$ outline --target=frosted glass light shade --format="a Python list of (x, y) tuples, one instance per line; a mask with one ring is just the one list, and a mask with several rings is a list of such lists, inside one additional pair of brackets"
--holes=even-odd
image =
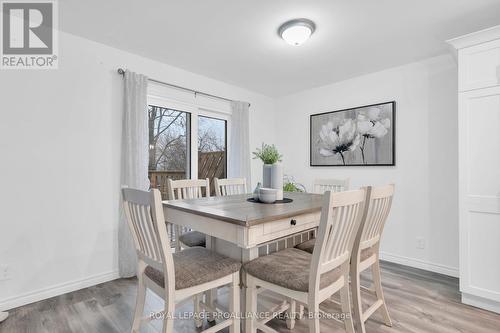
[(291, 45), (297, 46), (302, 44), (310, 38), (315, 29), (315, 25), (312, 21), (305, 19), (297, 19), (286, 22), (279, 28), (278, 33), (282, 39), (286, 42)]

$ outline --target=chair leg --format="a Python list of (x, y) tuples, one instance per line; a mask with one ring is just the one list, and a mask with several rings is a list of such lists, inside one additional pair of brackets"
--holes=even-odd
[(229, 331), (231, 333), (240, 333), (240, 299), (239, 272), (233, 273), (233, 282), (230, 287), (230, 293), (229, 310), (233, 318), (233, 324), (230, 326)]
[(308, 307), (309, 313), (309, 333), (320, 333), (320, 326), (319, 315), (320, 317), (319, 305), (316, 300), (312, 300), (314, 301), (309, 301)]
[(181, 251), (181, 244), (179, 238), (181, 234), (181, 227), (179, 225), (175, 225), (175, 234), (176, 240), (175, 245), (176, 243), (175, 252), (177, 252), (177, 253)]
[(136, 304), (135, 312), (132, 327), (132, 333), (139, 333), (141, 325), (141, 319), (144, 314), (145, 301), (147, 289), (144, 283), (143, 273), (145, 268), (145, 264), (139, 263), (138, 271), (137, 275), (138, 279), (137, 293)]
[(286, 324), (288, 329), (294, 329), (295, 324), (296, 310), (296, 301), (292, 299), (289, 299), (290, 306), (287, 312)]
[(354, 328), (351, 307), (349, 291), (349, 274), (345, 274), (344, 276), (345, 282), (344, 286), (341, 288), (340, 293), (340, 298), (342, 310), (343, 314), (347, 317), (344, 320), (346, 332), (349, 333), (355, 333)]
[[(206, 302), (211, 308), (215, 308), (214, 303), (217, 298), (217, 289), (212, 289), (206, 292)], [(215, 317), (213, 312), (211, 311), (210, 310), (207, 314), (207, 321), (209, 322), (213, 322), (215, 321)]]
[(351, 288), (351, 292), (353, 300), (353, 315), (356, 327), (356, 332), (362, 333), (366, 333), (364, 322), (362, 318), (363, 314), (361, 294), (360, 276), (359, 269), (359, 262), (354, 259), (351, 263), (350, 270)]
[(163, 324), (162, 333), (173, 333), (174, 314), (175, 308), (175, 304), (171, 301), (166, 301), (165, 304), (165, 316), (163, 322)]
[(372, 276), (377, 299), (382, 301), (383, 303), (381, 307), (380, 308), (383, 318), (385, 325), (392, 327), (392, 322), (390, 318), (388, 310), (386, 304), (382, 288), (381, 280), (380, 267), (378, 257), (375, 263), (373, 264), (371, 268), (372, 272)]
[(195, 326), (198, 328), (202, 327), (203, 323), (203, 321), (201, 315), (201, 307), (200, 303), (202, 300), (202, 294), (198, 294), (193, 297), (194, 307), (194, 316)]
[(250, 275), (246, 274), (246, 312), (245, 329), (245, 333), (257, 333), (256, 327), (256, 323), (257, 317), (256, 319), (257, 309), (257, 292), (256, 287), (252, 278)]
[(303, 304), (299, 304), (297, 319), (300, 320), (304, 318), (304, 306)]

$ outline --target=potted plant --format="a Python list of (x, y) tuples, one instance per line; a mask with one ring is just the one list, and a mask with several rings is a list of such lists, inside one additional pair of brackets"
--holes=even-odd
[(305, 192), (305, 188), (304, 185), (301, 184), (296, 182), (293, 176), (284, 175), (284, 183), (283, 188), (284, 192)]
[(282, 159), (282, 155), (278, 151), (275, 145), (270, 145), (263, 143), (261, 148), (257, 148), (254, 153), (253, 151), (254, 159), (260, 159), (264, 163), (263, 168), (263, 187), (267, 187), (271, 188), (278, 189), (277, 200), (283, 200), (283, 166), (279, 163)]

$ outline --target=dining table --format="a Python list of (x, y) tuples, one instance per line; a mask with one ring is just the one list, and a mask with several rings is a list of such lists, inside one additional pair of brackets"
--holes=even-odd
[[(243, 264), (264, 255), (286, 248), (293, 247), (298, 244), (314, 237), (320, 220), (321, 209), (324, 195), (298, 192), (285, 192), (284, 196), (288, 202), (268, 204), (253, 200), (253, 194), (246, 194), (163, 201), (163, 206), (166, 222), (201, 232), (206, 235), (206, 248), (239, 261)], [(241, 287), (242, 288), (241, 307), (243, 313), (245, 313), (245, 296), (244, 275), (243, 271)]]

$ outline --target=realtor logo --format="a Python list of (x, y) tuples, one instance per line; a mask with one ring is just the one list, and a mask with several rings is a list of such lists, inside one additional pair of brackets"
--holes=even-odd
[(46, 69), (57, 68), (56, 42), (57, 20), (54, 1), (35, 1), (30, 2), (8, 1), (2, 1), (2, 54), (1, 69)]

